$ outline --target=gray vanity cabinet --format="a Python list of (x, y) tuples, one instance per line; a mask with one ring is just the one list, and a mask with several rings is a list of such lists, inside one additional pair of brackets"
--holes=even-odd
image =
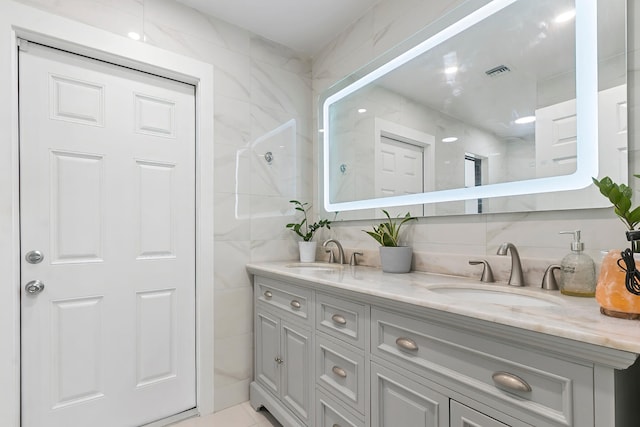
[[(313, 296), (310, 290), (266, 279), (256, 280), (255, 297), (256, 304), (254, 317), (255, 335), (255, 358), (254, 362), (256, 385), (252, 385), (252, 390), (258, 386), (266, 391), (261, 404), (274, 411), (274, 415), (279, 416), (276, 406), (282, 405), (286, 426), (310, 425), (313, 415), (313, 386), (311, 373), (313, 369), (313, 335), (310, 327), (313, 310)], [(258, 394), (252, 391), (257, 398)]]
[(280, 276), (272, 273), (270, 278), (255, 275), (255, 380), (251, 385), (251, 403), (254, 408), (265, 407), (286, 427), (608, 427), (635, 426), (638, 411), (632, 398), (640, 380), (640, 366), (634, 365), (625, 372), (615, 365), (628, 366), (635, 360), (633, 354), (436, 310), (428, 310), (397, 301), (293, 279), (294, 284), (276, 279)]

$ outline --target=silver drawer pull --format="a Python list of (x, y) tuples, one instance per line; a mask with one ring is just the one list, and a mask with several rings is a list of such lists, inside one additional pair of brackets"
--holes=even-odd
[(271, 299), (273, 295), (272, 296), (272, 292), (267, 290), (267, 291), (264, 292), (264, 297), (267, 299)]
[(334, 323), (340, 325), (346, 325), (347, 321), (346, 321), (345, 317), (339, 314), (333, 314), (331, 318)]
[(333, 366), (332, 371), (334, 374), (342, 378), (346, 378), (347, 377), (347, 373), (344, 369), (337, 366)]
[(296, 300), (292, 300), (290, 303), (291, 307), (293, 307), (295, 309), (300, 309), (302, 305), (301, 304), (300, 302)]
[(405, 350), (412, 351), (417, 351), (419, 348), (417, 344), (412, 339), (405, 337), (400, 337), (395, 340), (397, 346)]
[(491, 376), (496, 386), (504, 388), (510, 390), (520, 392), (531, 392), (532, 390), (531, 386), (527, 382), (521, 378), (513, 374), (506, 372), (500, 371), (495, 373)]

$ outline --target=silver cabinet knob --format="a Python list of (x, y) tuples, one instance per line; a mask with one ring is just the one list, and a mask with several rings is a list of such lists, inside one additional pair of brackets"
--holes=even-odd
[(28, 282), (25, 286), (25, 290), (28, 294), (33, 295), (39, 294), (39, 293), (43, 291), (45, 287), (44, 283), (39, 280), (35, 280)]
[(332, 371), (333, 373), (339, 377), (344, 378), (348, 377), (347, 376), (347, 372), (342, 368), (338, 366), (333, 366)]
[(35, 250), (33, 250), (28, 252), (25, 256), (25, 260), (30, 264), (37, 264), (41, 262), (44, 258), (44, 256), (41, 251)]
[(291, 307), (295, 309), (299, 309), (301, 308), (301, 304), (300, 302), (296, 300), (292, 300), (290, 303)]
[(521, 392), (531, 392), (532, 388), (526, 381), (514, 374), (502, 371), (498, 371), (493, 374), (492, 378), (496, 386), (512, 391)]
[(347, 321), (346, 321), (345, 317), (339, 314), (333, 314), (331, 318), (334, 323), (340, 325), (346, 325)]
[(396, 345), (402, 349), (410, 351), (417, 351), (419, 348), (415, 341), (409, 338), (405, 337), (400, 337), (396, 339)]
[(283, 361), (280, 357), (276, 357), (275, 360), (276, 363), (278, 364), (282, 364), (283, 362)]
[(264, 292), (264, 297), (267, 299), (271, 299), (272, 297), (272, 292), (267, 290), (267, 291)]

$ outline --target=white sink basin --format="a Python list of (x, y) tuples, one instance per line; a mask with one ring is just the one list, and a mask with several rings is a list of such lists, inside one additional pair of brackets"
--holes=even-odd
[(515, 306), (543, 307), (559, 305), (559, 301), (554, 301), (554, 297), (541, 295), (533, 295), (522, 289), (502, 289), (478, 287), (442, 286), (429, 289), (434, 293), (450, 297), (453, 299), (468, 302), (500, 304), (498, 305)]
[(286, 265), (287, 268), (296, 268), (308, 270), (318, 271), (333, 272), (338, 271), (343, 269), (343, 265), (339, 264), (323, 263), (306, 263), (299, 262), (295, 263), (291, 263)]

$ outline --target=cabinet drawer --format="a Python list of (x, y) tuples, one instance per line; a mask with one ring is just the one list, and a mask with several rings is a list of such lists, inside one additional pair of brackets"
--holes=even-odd
[(256, 301), (258, 301), (276, 309), (278, 313), (288, 313), (308, 323), (310, 323), (312, 306), (312, 291), (308, 289), (261, 277), (256, 276), (254, 285), (254, 289)]
[(365, 423), (353, 415), (343, 407), (320, 390), (317, 390), (317, 405), (316, 410), (317, 418), (316, 427), (365, 427)]
[(427, 376), (457, 389), (464, 389), (467, 395), (490, 397), (497, 408), (509, 413), (514, 409), (520, 409), (529, 414), (529, 419), (542, 419), (563, 425), (574, 425), (574, 409), (588, 414), (593, 412), (593, 368), (549, 356), (521, 347), (516, 347), (483, 338), (469, 331), (460, 330), (438, 323), (372, 308), (372, 354), (404, 367), (417, 374)]
[(332, 394), (359, 412), (364, 414), (365, 406), (364, 390), (365, 382), (364, 356), (319, 334), (316, 337), (316, 383), (326, 389)]
[(317, 293), (316, 297), (317, 303), (316, 329), (363, 349), (365, 345), (365, 328), (368, 322), (366, 318), (367, 310), (367, 306), (365, 305), (339, 299), (325, 294)]

